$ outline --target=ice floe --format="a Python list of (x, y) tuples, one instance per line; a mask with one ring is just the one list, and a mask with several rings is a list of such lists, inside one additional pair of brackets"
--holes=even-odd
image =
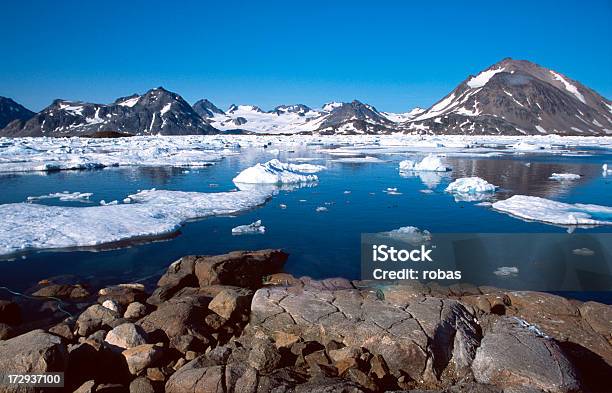
[(236, 184), (242, 183), (245, 184), (285, 184), (311, 182), (317, 182), (318, 176), (309, 173), (317, 172), (325, 169), (325, 167), (311, 164), (297, 164), (283, 163), (276, 158), (265, 163), (259, 163), (240, 172), (232, 181)]
[(560, 202), (533, 196), (515, 195), (507, 199), (495, 202), (490, 206), (495, 210), (528, 220), (538, 221), (551, 224), (572, 226), (579, 225), (589, 226), (594, 225), (612, 225), (612, 207), (590, 204), (573, 204)]
[(498, 268), (492, 273), (495, 275), (499, 277), (515, 277), (519, 274), (519, 269), (516, 267), (509, 267), (503, 266)]
[(253, 208), (264, 203), (272, 196), (274, 191), (267, 187), (259, 190), (213, 193), (190, 192), (157, 190), (144, 190), (129, 197), (133, 203), (101, 206), (73, 207), (50, 206), (30, 203), (16, 203), (0, 205), (0, 255), (32, 250), (95, 246), (133, 239), (156, 237), (176, 231), (184, 221), (211, 216), (233, 214)]
[(573, 249), (572, 252), (574, 255), (585, 256), (591, 256), (595, 254), (596, 253), (592, 250), (588, 248), (580, 248), (576, 249)]
[(399, 163), (399, 168), (401, 172), (412, 171), (424, 171), (441, 172), (445, 172), (451, 169), (444, 164), (439, 156), (431, 154), (423, 158), (420, 162), (416, 162), (411, 160), (404, 160)]
[(326, 207), (320, 206), (315, 209), (316, 212), (325, 212), (329, 209)]
[(93, 193), (83, 192), (75, 192), (71, 193), (67, 191), (63, 191), (65, 192), (51, 193), (46, 195), (36, 196), (31, 196), (27, 197), (27, 201), (32, 201), (48, 199), (57, 199), (61, 201), (84, 202), (90, 202), (90, 197), (93, 196)]
[(456, 200), (461, 201), (480, 201), (488, 198), (492, 196), (496, 189), (496, 186), (479, 177), (466, 177), (457, 179), (448, 185), (445, 191), (454, 195)]
[(431, 240), (431, 233), (427, 230), (422, 230), (416, 227), (412, 226), (399, 227), (400, 228), (385, 232), (382, 232), (381, 234), (392, 239), (407, 242), (411, 244), (421, 244), (427, 242)]
[(250, 224), (242, 225), (232, 228), (232, 235), (257, 234), (265, 234), (265, 226), (263, 226), (261, 220), (258, 220)]
[(580, 179), (581, 176), (577, 174), (567, 173), (552, 173), (549, 179), (554, 180), (562, 181), (575, 180)]

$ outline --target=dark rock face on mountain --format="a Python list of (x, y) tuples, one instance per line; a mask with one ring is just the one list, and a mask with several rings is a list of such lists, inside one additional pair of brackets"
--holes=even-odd
[(4, 97), (0, 97), (0, 129), (4, 127), (10, 123), (14, 121), (19, 121), (23, 122), (28, 120), (36, 114), (9, 98)]
[(51, 136), (55, 137), (91, 135), (101, 131), (110, 131), (138, 135), (170, 135), (211, 134), (217, 132), (215, 128), (206, 123), (183, 98), (176, 94), (159, 87), (151, 90), (141, 96), (135, 95), (121, 98), (111, 104), (98, 104), (60, 100), (56, 100), (48, 107), (25, 122), (14, 122), (0, 131), (0, 135), (7, 136)]
[(405, 124), (409, 130), (437, 134), (475, 134), (528, 135), (549, 134), (572, 135), (612, 135), (612, 102), (582, 84), (556, 72), (527, 61), (521, 60), (504, 59), (475, 76), (470, 76), (448, 95), (419, 116)]
[(295, 113), (301, 116), (303, 116), (308, 112), (312, 111), (313, 110), (309, 107), (305, 105), (301, 104), (295, 104), (293, 105), (281, 105), (276, 107), (271, 111), (269, 112), (274, 113), (278, 114), (276, 115), (281, 115), (285, 113)]
[(333, 108), (325, 118), (316, 132), (323, 134), (371, 134), (388, 132), (394, 129), (396, 124), (383, 115), (372, 106), (354, 100), (350, 103), (345, 103), (333, 105)]
[(224, 114), (224, 112), (207, 99), (203, 99), (196, 102), (193, 106), (193, 108), (198, 115), (205, 119), (207, 118), (214, 117), (215, 114)]

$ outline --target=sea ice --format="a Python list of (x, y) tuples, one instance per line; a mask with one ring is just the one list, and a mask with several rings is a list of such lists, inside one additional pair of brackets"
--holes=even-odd
[(585, 256), (591, 256), (595, 254), (596, 253), (592, 250), (588, 248), (580, 248), (576, 249), (573, 249), (572, 252), (574, 255)]
[(280, 162), (277, 158), (264, 163), (259, 163), (240, 172), (232, 181), (236, 184), (240, 183), (247, 184), (287, 184), (309, 182), (314, 182), (318, 180), (318, 177), (309, 173), (317, 172), (326, 168), (322, 166), (309, 164), (293, 164)]
[(439, 156), (433, 154), (429, 154), (429, 155), (425, 157), (419, 162), (408, 160), (401, 161), (399, 165), (400, 172), (411, 171), (426, 171), (441, 172), (445, 172), (451, 169), (445, 166)]
[(258, 220), (248, 225), (242, 225), (232, 228), (232, 235), (255, 234), (265, 234), (265, 226), (262, 225), (261, 220)]
[(422, 230), (416, 227), (412, 226), (406, 226), (386, 232), (382, 232), (383, 235), (395, 240), (404, 241), (414, 245), (415, 244), (421, 244), (427, 242), (431, 240), (431, 233), (426, 230)]
[(47, 199), (58, 199), (61, 201), (87, 202), (89, 202), (89, 198), (94, 194), (92, 193), (88, 193), (76, 192), (70, 193), (67, 191), (63, 191), (65, 192), (51, 193), (46, 195), (36, 196), (31, 196), (27, 197), (27, 201), (33, 201)]
[(216, 215), (229, 215), (250, 209), (264, 203), (272, 196), (274, 191), (267, 188), (259, 190), (213, 193), (154, 190), (145, 190), (129, 196), (133, 203), (101, 206), (75, 207), (64, 207), (25, 203), (0, 204), (0, 255), (9, 254), (28, 250), (94, 246), (132, 239), (154, 237), (174, 232), (187, 220)]
[(315, 209), (317, 213), (318, 212), (324, 212), (328, 210), (326, 207), (320, 206)]
[(505, 200), (499, 201), (492, 204), (493, 209), (524, 219), (559, 225), (582, 225), (586, 226), (595, 225), (612, 225), (612, 207), (590, 204), (570, 204), (533, 196), (515, 195)]
[(554, 180), (563, 181), (580, 179), (581, 176), (577, 174), (567, 173), (552, 173), (552, 174), (549, 178), (549, 179)]
[(485, 199), (491, 196), (491, 194), (495, 192), (496, 186), (479, 177), (467, 177), (463, 178), (460, 178), (451, 183), (444, 191), (454, 194), (457, 199), (464, 201), (476, 201)]
[(515, 277), (519, 274), (519, 269), (516, 267), (509, 267), (503, 266), (498, 268), (492, 273), (500, 277)]

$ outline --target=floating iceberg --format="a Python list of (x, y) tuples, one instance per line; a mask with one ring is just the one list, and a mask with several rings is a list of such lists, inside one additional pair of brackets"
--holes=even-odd
[(460, 178), (451, 183), (444, 191), (454, 194), (456, 201), (480, 201), (488, 198), (492, 196), (496, 189), (496, 186), (479, 177), (467, 177), (463, 178)]
[(339, 163), (352, 163), (356, 164), (365, 163), (380, 163), (384, 162), (384, 161), (376, 157), (368, 156), (364, 157), (349, 157), (339, 158), (332, 160), (332, 162)]
[(416, 227), (412, 226), (405, 226), (407, 227), (402, 227), (387, 232), (383, 232), (382, 234), (392, 239), (407, 242), (414, 245), (429, 242), (431, 239), (431, 233), (426, 230), (422, 230)]
[(538, 197), (521, 195), (515, 195), (505, 200), (497, 201), (490, 206), (494, 209), (524, 219), (559, 225), (583, 225), (587, 226), (596, 225), (612, 225), (612, 207), (589, 204), (572, 204), (560, 202)]
[(308, 164), (293, 164), (280, 162), (277, 158), (264, 163), (259, 163), (240, 172), (233, 180), (234, 183), (253, 184), (286, 184), (310, 182), (314, 182), (318, 180), (318, 176), (307, 173), (317, 172), (326, 168), (324, 166)]
[(328, 210), (327, 207), (319, 206), (321, 207), (318, 207), (314, 210), (317, 212), (326, 212)]
[(33, 201), (47, 199), (58, 199), (61, 201), (87, 202), (89, 202), (89, 198), (93, 195), (93, 193), (89, 193), (75, 192), (71, 193), (66, 191), (59, 193), (51, 193), (46, 195), (36, 196), (31, 196), (27, 197), (27, 201)]
[(549, 179), (554, 180), (563, 181), (580, 179), (581, 176), (577, 174), (567, 173), (553, 173), (549, 178)]
[(612, 174), (612, 169), (609, 169), (608, 164), (603, 164), (602, 166), (603, 176), (607, 176), (608, 174)]
[(519, 274), (519, 269), (516, 267), (507, 267), (503, 266), (498, 268), (493, 272), (496, 276), (503, 277), (515, 277)]
[(75, 207), (64, 207), (25, 203), (17, 203), (0, 205), (0, 255), (38, 249), (49, 249), (94, 246), (133, 239), (156, 237), (174, 232), (187, 220), (217, 215), (233, 214), (250, 209), (264, 203), (273, 195), (270, 189), (263, 190), (214, 193), (191, 192), (156, 190), (145, 190), (128, 197), (133, 203), (101, 206)]
[(425, 157), (419, 162), (408, 160), (401, 161), (399, 165), (399, 169), (401, 172), (410, 171), (422, 171), (445, 172), (450, 170), (450, 167), (445, 166), (439, 156), (430, 154)]
[(591, 256), (595, 254), (596, 253), (592, 250), (588, 248), (582, 247), (584, 248), (573, 249), (572, 252), (574, 255), (585, 256)]
[(248, 225), (242, 225), (232, 228), (232, 235), (255, 234), (265, 234), (265, 226), (263, 226), (261, 220), (258, 220)]

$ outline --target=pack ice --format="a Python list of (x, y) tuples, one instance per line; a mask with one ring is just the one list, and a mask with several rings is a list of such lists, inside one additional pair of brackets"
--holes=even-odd
[(187, 220), (211, 216), (232, 214), (253, 208), (266, 202), (272, 196), (273, 190), (269, 188), (259, 190), (213, 193), (154, 190), (147, 190), (128, 196), (131, 203), (112, 205), (84, 207), (69, 207), (49, 206), (31, 203), (17, 203), (0, 205), (0, 256), (28, 250), (93, 246), (131, 239), (153, 237), (174, 232)]
[(507, 199), (496, 202), (491, 205), (493, 209), (524, 219), (559, 225), (583, 225), (587, 226), (596, 225), (612, 225), (612, 207), (590, 204), (572, 204), (555, 201), (539, 197), (520, 195), (515, 195)]

